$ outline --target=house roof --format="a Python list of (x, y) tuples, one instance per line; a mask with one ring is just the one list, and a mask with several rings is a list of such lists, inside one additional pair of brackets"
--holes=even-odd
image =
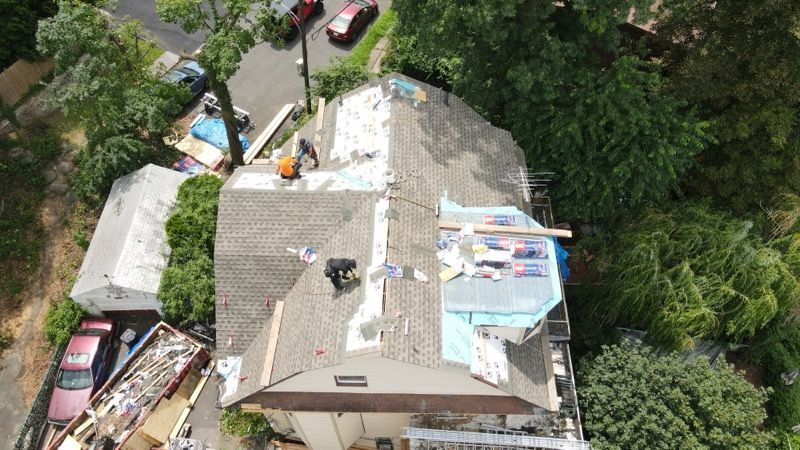
[[(443, 368), (442, 286), (437, 275), (441, 269), (435, 244), (441, 233), (434, 210), (443, 196), (468, 206), (522, 205), (516, 186), (507, 182), (508, 175), (524, 165), (524, 157), (509, 132), (494, 127), (461, 100), (431, 86), (393, 73), (344, 95), (344, 103), (331, 102), (325, 110), (320, 146), (321, 167), (315, 171), (303, 169), (304, 178), (289, 185), (274, 178), (272, 167), (256, 166), (238, 169), (221, 192), (215, 260), (218, 296), (228, 295), (227, 307), (217, 307), (217, 329), (223, 340), (234, 336), (223, 355), (242, 355), (242, 381), (235, 395), (222, 401), (227, 405), (250, 397), (264, 388), (261, 378), (270, 332), (272, 311), (264, 305), (265, 294), (285, 302), (269, 385), (274, 384), (296, 373), (342, 363), (349, 354), (378, 350), (383, 357), (436, 369)], [(509, 361), (514, 367), (507, 383), (497, 387), (530, 403), (549, 407), (548, 390), (534, 387), (547, 383), (542, 348), (531, 349), (529, 344), (509, 353)], [(358, 259), (362, 283), (357, 290), (336, 297), (321, 268), (328, 257), (349, 257)], [(426, 283), (407, 278), (374, 279), (375, 266), (366, 268), (384, 238), (382, 261), (416, 269), (430, 280)], [(358, 314), (402, 326), (403, 332), (383, 332), (375, 342), (363, 335), (358, 343), (352, 335), (364, 330)], [(390, 83), (414, 83), (427, 93), (427, 101), (421, 102), (396, 94)], [(309, 268), (285, 248), (311, 245), (321, 260)], [(394, 171), (396, 182), (389, 195), (380, 180), (382, 163)], [(380, 119), (364, 118), (364, 111), (349, 111), (355, 101), (368, 105)], [(364, 298), (380, 290), (377, 315)], [(357, 149), (375, 150), (377, 162), (369, 161)], [(300, 132), (300, 136), (314, 136), (313, 122)], [(468, 377), (469, 367), (461, 367)]]
[(118, 179), (113, 184), (93, 237), (70, 295), (76, 297), (111, 283), (115, 286), (153, 293), (158, 291), (162, 271), (167, 265), (170, 249), (166, 243), (165, 222), (176, 199), (178, 188), (188, 175), (150, 164)]

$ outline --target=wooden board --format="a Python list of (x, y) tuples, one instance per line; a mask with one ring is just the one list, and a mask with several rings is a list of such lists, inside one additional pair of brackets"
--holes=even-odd
[(285, 104), (264, 130), (255, 140), (246, 154), (244, 160), (245, 164), (251, 164), (254, 159), (260, 155), (265, 145), (276, 133), (285, 121), (291, 114), (294, 108), (294, 104)]
[(224, 156), (220, 150), (212, 145), (206, 142), (189, 135), (188, 135), (175, 145), (178, 150), (185, 154), (190, 156), (199, 162), (210, 168), (214, 169), (218, 167)]
[(195, 389), (200, 381), (202, 377), (199, 370), (196, 368), (191, 368), (184, 379), (175, 391), (175, 395), (179, 395), (185, 399), (189, 400)]
[[(488, 234), (516, 234), (570, 238), (572, 237), (572, 232), (568, 230), (544, 228), (532, 228), (516, 226), (505, 226), (493, 225), (473, 224), (475, 233)], [(461, 230), (465, 224), (459, 222), (441, 221), (441, 219), (438, 223), (441, 229)]]
[(213, 360), (208, 364), (207, 371), (208, 375), (203, 376), (195, 388), (189, 399), (189, 404), (184, 409), (172, 429), (169, 436), (170, 439), (175, 439), (180, 432), (197, 399), (201, 393), (215, 366), (215, 362)]
[(316, 125), (315, 131), (318, 131), (322, 129), (324, 125), (324, 111), (326, 103), (326, 99), (320, 97), (317, 110)]
[(64, 440), (62, 444), (57, 448), (60, 450), (81, 450), (82, 448), (81, 444), (70, 435), (68, 435)]
[(170, 432), (186, 406), (189, 405), (189, 401), (181, 396), (174, 395), (169, 399), (164, 398), (160, 401), (155, 409), (146, 420), (140, 431), (142, 437), (154, 445), (160, 445), (168, 441)]
[(426, 91), (425, 91), (418, 89), (414, 93), (416, 100), (423, 102), (427, 102), (427, 95)]
[(284, 303), (283, 301), (278, 301), (273, 313), (268, 342), (264, 366), (263, 372), (261, 378), (261, 384), (264, 386), (269, 386), (270, 384), (272, 370), (277, 344), (278, 336), (281, 324), (282, 314)]

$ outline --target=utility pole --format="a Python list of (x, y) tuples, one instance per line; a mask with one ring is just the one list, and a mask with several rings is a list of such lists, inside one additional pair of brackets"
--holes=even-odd
[(305, 26), (305, 21), (306, 17), (305, 10), (308, 5), (307, 1), (311, 2), (310, 8), (313, 12), (314, 4), (314, 0), (300, 0), (297, 5), (298, 14), (295, 14), (281, 3), (279, 3), (297, 22), (301, 37), (301, 42), (303, 66), (304, 85), (305, 93), (306, 112), (310, 115), (312, 112), (311, 97), (309, 73), (307, 53), (307, 42)]

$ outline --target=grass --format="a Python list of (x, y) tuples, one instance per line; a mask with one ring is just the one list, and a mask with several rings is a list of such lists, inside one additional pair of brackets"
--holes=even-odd
[(135, 45), (140, 56), (139, 57), (143, 64), (148, 67), (152, 65), (159, 57), (165, 53), (165, 50), (158, 47), (154, 40), (139, 37), (133, 38), (125, 36), (124, 38), (131, 46)]
[(367, 33), (353, 49), (347, 59), (352, 63), (361, 66), (366, 67), (369, 61), (369, 57), (371, 52), (377, 44), (379, 40), (385, 36), (390, 32), (397, 22), (397, 17), (395, 11), (390, 9), (383, 12), (372, 26), (370, 26)]

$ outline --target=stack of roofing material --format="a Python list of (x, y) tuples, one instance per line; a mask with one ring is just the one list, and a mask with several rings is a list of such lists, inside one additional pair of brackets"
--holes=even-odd
[[(75, 449), (86, 448), (93, 444), (102, 446), (113, 441), (114, 448), (131, 450), (146, 449), (163, 444), (178, 417), (186, 406), (192, 393), (200, 378), (199, 370), (210, 358), (199, 342), (162, 322), (152, 328), (120, 367), (91, 399), (85, 411), (75, 418), (55, 440), (49, 445), (48, 449)], [(163, 427), (167, 432), (165, 437), (161, 431)]]

